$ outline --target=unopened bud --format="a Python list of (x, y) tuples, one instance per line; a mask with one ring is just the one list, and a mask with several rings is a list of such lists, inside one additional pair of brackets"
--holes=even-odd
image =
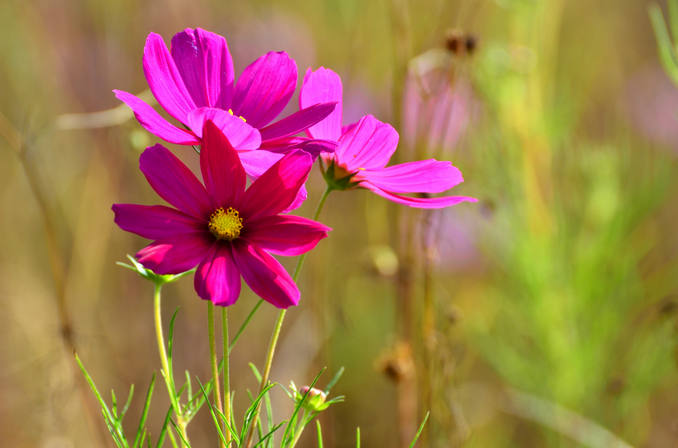
[(320, 412), (325, 410), (329, 405), (326, 401), (327, 397), (327, 393), (319, 389), (307, 386), (303, 386), (298, 391), (292, 382), (290, 386), (294, 392), (297, 403), (302, 402), (302, 407), (311, 412)]

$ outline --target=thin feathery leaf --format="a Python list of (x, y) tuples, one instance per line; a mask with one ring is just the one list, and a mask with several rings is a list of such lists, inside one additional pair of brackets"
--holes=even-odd
[[(226, 446), (227, 442), (220, 425), (219, 420), (216, 413), (214, 408), (209, 400), (207, 393), (199, 379), (196, 376), (196, 381), (197, 381), (202, 393), (203, 394), (208, 405), (210, 410), (211, 415), (219, 437), (222, 443)], [(234, 436), (236, 441), (236, 445), (239, 445), (239, 439), (236, 434)], [(230, 425), (227, 425), (229, 429), (230, 432)]]
[(326, 386), (324, 390), (324, 391), (328, 395), (331, 390), (337, 383), (339, 381), (345, 370), (346, 369), (342, 366), (333, 377)]
[[(145, 402), (144, 406), (137, 430), (137, 431), (133, 445), (133, 448), (136, 448), (143, 445), (146, 435), (146, 431), (145, 426), (149, 411), (152, 395), (154, 389), (156, 376), (154, 372), (147, 390)], [(150, 437), (149, 442), (150, 444)]]

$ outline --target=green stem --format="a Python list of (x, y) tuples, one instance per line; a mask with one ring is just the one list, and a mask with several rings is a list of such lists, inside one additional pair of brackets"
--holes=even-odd
[[(224, 368), (223, 373), (224, 377), (223, 380), (224, 398), (223, 405), (225, 420), (230, 426), (231, 414), (230, 385), (230, 362), (229, 358), (230, 354), (228, 320), (228, 307), (222, 307), (222, 320), (223, 352), (223, 358)], [(227, 446), (230, 446), (231, 438), (231, 433), (226, 427), (225, 434), (226, 442)]]
[(295, 433), (290, 445), (289, 444), (289, 448), (294, 448), (298, 442), (301, 436), (306, 425), (311, 422), (317, 413), (312, 413), (308, 419), (305, 410), (304, 411), (298, 425), (295, 429)]
[[(185, 420), (179, 403), (177, 399), (171, 368), (168, 358), (164, 338), (164, 334), (162, 325), (161, 302), (161, 291), (162, 285), (156, 282), (154, 290), (154, 315), (156, 336), (161, 363), (163, 376), (164, 377), (170, 401), (175, 414), (177, 426), (184, 440), (188, 441), (186, 429), (187, 424)], [(186, 445), (182, 440), (182, 447)]]
[[(265, 368), (261, 380), (259, 390), (260, 395), (268, 383), (273, 360), (282, 325), (286, 314), (286, 308), (280, 311), (276, 321), (267, 352)], [(322, 210), (327, 198), (333, 189), (328, 185), (321, 198), (317, 206), (312, 220), (317, 220)], [(249, 448), (252, 440), (253, 435), (259, 416), (261, 406), (257, 406), (248, 435), (247, 440), (244, 446)], [(296, 282), (307, 254), (303, 254), (299, 257), (292, 279)]]
[[(219, 371), (217, 365), (215, 342), (214, 306), (212, 302), (208, 300), (208, 331), (210, 355), (211, 367), (213, 376), (214, 394), (216, 406), (219, 411), (223, 413), (223, 408), (221, 400), (221, 396), (219, 378)], [(220, 439), (219, 444), (221, 448), (225, 446)]]

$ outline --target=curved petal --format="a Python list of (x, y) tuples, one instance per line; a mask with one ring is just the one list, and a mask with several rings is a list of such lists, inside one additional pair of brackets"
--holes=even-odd
[(250, 151), (239, 151), (238, 153), (241, 162), (248, 176), (249, 176), (255, 179), (262, 175), (267, 170), (270, 168), (283, 157), (283, 154), (272, 152), (261, 149), (260, 150)]
[(305, 185), (302, 185), (294, 199), (290, 205), (284, 209), (281, 213), (288, 213), (301, 207), (308, 197), (308, 193)]
[(156, 273), (162, 275), (182, 273), (193, 268), (202, 261), (212, 245), (214, 245), (214, 240), (206, 235), (201, 233), (188, 235), (176, 236), (169, 239), (156, 241), (142, 249), (134, 256), (147, 268), (152, 270)]
[(318, 222), (302, 217), (290, 215), (279, 215), (260, 218), (249, 224), (246, 233), (242, 236), (248, 242), (274, 254), (288, 256), (296, 256), (307, 252), (314, 248), (320, 240), (327, 237), (330, 228)]
[(387, 191), (383, 190), (367, 181), (360, 182), (360, 187), (365, 188), (393, 202), (410, 206), (410, 207), (428, 209), (437, 209), (455, 205), (462, 202), (477, 202), (477, 199), (471, 197), (459, 196), (452, 196), (428, 198), (407, 197), (391, 193)]
[(335, 109), (336, 103), (330, 102), (326, 103), (316, 104), (300, 110), (289, 116), (261, 129), (261, 135), (263, 140), (272, 140), (295, 135), (303, 131), (327, 117)]
[(130, 107), (139, 123), (148, 131), (157, 136), (171, 143), (182, 145), (190, 145), (197, 144), (200, 142), (192, 132), (179, 128), (173, 125), (166, 120), (148, 104), (130, 93), (118, 90), (113, 90), (116, 97)]
[(199, 28), (193, 29), (188, 28), (172, 37), (171, 46), (171, 55), (196, 106), (216, 107), (225, 109), (229, 107), (233, 92), (234, 73), (232, 60), (225, 37)]
[(201, 139), (204, 125), (207, 120), (211, 120), (222, 132), (226, 136), (233, 147), (242, 150), (251, 150), (258, 149), (261, 144), (261, 137), (259, 131), (246, 123), (240, 118), (226, 111), (220, 109), (203, 107), (194, 110), (189, 113), (187, 117), (187, 126)]
[(339, 141), (339, 145), (335, 153), (336, 160), (350, 171), (357, 171), (363, 169), (376, 169), (383, 168), (388, 162), (395, 151), (398, 143), (398, 132), (389, 124), (381, 122), (369, 114), (364, 117), (354, 126), (344, 133)]
[(396, 165), (378, 170), (369, 170), (361, 171), (356, 175), (355, 180), (367, 180), (372, 184), (386, 191), (397, 193), (439, 193), (447, 190), (464, 181), (459, 169), (453, 166), (451, 162), (429, 159), (421, 161), (411, 162)]
[(212, 121), (205, 121), (203, 132), (203, 143), (200, 155), (200, 166), (206, 190), (212, 198), (214, 207), (229, 206), (236, 204), (245, 190), (246, 182), (246, 175), (236, 150), (231, 145), (229, 141)]
[(258, 216), (275, 215), (290, 207), (297, 196), (298, 192), (305, 182), (312, 166), (312, 159), (306, 152), (296, 150), (285, 155), (285, 156), (255, 180), (243, 196), (239, 210), (248, 219), (252, 219)]
[(299, 98), (300, 108), (306, 108), (318, 103), (332, 102), (336, 102), (337, 105), (333, 112), (327, 116), (324, 120), (310, 127), (307, 132), (313, 138), (338, 141), (342, 134), (341, 130), (343, 109), (343, 89), (341, 79), (336, 73), (329, 69), (321, 67), (314, 72), (309, 68), (305, 75)]
[(188, 113), (196, 107), (195, 103), (187, 90), (180, 73), (161, 36), (151, 32), (147, 38), (144, 50), (143, 63), (144, 72), (151, 91), (160, 104), (172, 116), (184, 124)]
[(233, 113), (244, 117), (249, 124), (257, 128), (263, 127), (279, 115), (288, 103), (296, 88), (297, 76), (297, 70), (296, 63), (284, 52), (269, 52), (256, 60), (244, 70), (237, 82), (232, 103)]
[(175, 209), (163, 206), (149, 206), (133, 204), (113, 204), (112, 209), (115, 214), (114, 222), (123, 230), (134, 233), (145, 238), (156, 240), (159, 239), (170, 238), (176, 235), (187, 234), (205, 231), (206, 227), (206, 223), (198, 220)]
[(215, 305), (224, 306), (228, 306), (234, 304), (240, 295), (241, 287), (240, 274), (234, 262), (230, 244), (214, 244), (208, 255), (204, 259), (197, 268), (194, 279), (194, 287), (197, 293), (202, 299), (212, 301)]
[(274, 258), (256, 246), (240, 239), (233, 246), (233, 253), (236, 264), (245, 281), (253, 291), (262, 298), (278, 308), (285, 308), (298, 304), (300, 296), (297, 286), (282, 265)]
[(314, 158), (323, 153), (334, 153), (337, 147), (337, 143), (329, 140), (313, 139), (303, 137), (287, 137), (279, 139), (264, 141), (261, 148), (265, 150), (283, 154), (295, 149), (301, 149), (307, 152)]
[(212, 208), (206, 190), (192, 172), (175, 156), (167, 149), (160, 145), (156, 145), (146, 149), (140, 157), (139, 167), (154, 190), (164, 199), (179, 210), (199, 219), (205, 219), (209, 214)]

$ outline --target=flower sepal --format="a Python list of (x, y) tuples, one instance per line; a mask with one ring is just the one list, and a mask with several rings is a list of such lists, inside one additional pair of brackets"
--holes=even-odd
[(116, 262), (116, 264), (120, 266), (135, 272), (144, 278), (159, 286), (176, 281), (185, 276), (194, 273), (196, 269), (195, 268), (178, 274), (172, 274), (162, 275), (156, 273), (150, 269), (146, 268), (132, 256), (128, 254), (127, 257), (132, 264), (131, 265), (123, 262)]
[(357, 173), (351, 173), (331, 161), (327, 167), (324, 166), (322, 159), (320, 159), (321, 170), (324, 178), (331, 190), (337, 190), (342, 191), (357, 188), (359, 183), (352, 180)]

